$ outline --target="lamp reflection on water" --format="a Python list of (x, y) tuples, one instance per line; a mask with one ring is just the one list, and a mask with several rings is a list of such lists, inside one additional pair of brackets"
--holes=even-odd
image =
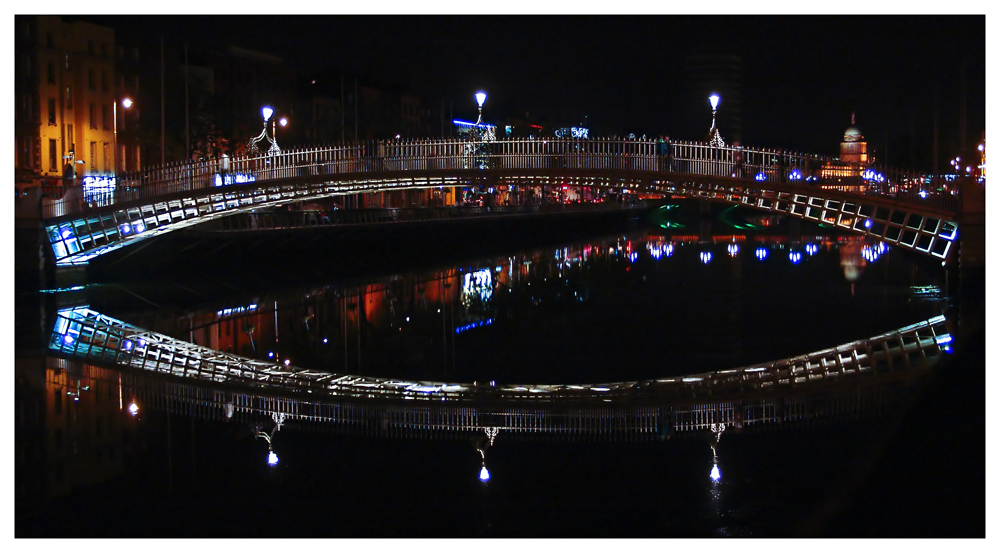
[(264, 438), (268, 445), (267, 464), (272, 467), (277, 465), (279, 460), (278, 456), (274, 452), (272, 446), (274, 435), (280, 430), (285, 418), (285, 413), (272, 413), (272, 419), (275, 424), (274, 429), (269, 433), (264, 432), (261, 425), (255, 426), (253, 430), (255, 437)]
[(481, 435), (476, 443), (476, 450), (481, 456), (481, 467), (479, 473), (479, 480), (485, 484), (489, 481), (491, 476), (489, 471), (486, 466), (485, 453), (486, 449), (492, 445), (499, 431), (497, 427), (484, 427), (485, 438)]
[(710, 478), (713, 483), (718, 483), (721, 479), (721, 472), (718, 465), (717, 448), (722, 435), (726, 427), (724, 423), (722, 424), (711, 424), (711, 430), (713, 434), (712, 441), (710, 444), (712, 451), (712, 468), (710, 472)]
[(721, 473), (718, 466), (716, 461), (713, 460), (713, 466), (710, 473), (710, 477), (713, 482), (719, 482), (721, 478)]

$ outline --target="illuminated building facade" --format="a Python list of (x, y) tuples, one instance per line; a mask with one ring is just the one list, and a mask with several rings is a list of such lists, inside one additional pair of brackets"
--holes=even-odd
[[(116, 78), (115, 67), (115, 32), (109, 28), (84, 22), (67, 22), (57, 16), (18, 16), (16, 20), (15, 93), (15, 186), (19, 191), (29, 186), (61, 188), (64, 178), (89, 176), (102, 177), (111, 176), (114, 172)], [(122, 109), (117, 111), (120, 124), (123, 117)]]
[(823, 184), (822, 188), (856, 192), (862, 192), (863, 182), (858, 179), (869, 164), (867, 142), (860, 130), (856, 127), (855, 118), (852, 113), (851, 124), (845, 131), (840, 147), (840, 155), (838, 159), (825, 163), (820, 170), (819, 178), (829, 181), (836, 179), (849, 179), (843, 183)]

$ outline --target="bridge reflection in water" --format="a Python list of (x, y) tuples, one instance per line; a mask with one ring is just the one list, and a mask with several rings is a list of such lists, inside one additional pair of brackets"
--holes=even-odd
[[(908, 467), (912, 456), (929, 454), (922, 436), (912, 447), (899, 448), (879, 432), (926, 395), (926, 383), (963, 378), (949, 353), (958, 318), (935, 316), (936, 308), (924, 302), (919, 310), (897, 305), (890, 320), (870, 324), (845, 318), (844, 312), (821, 309), (826, 321), (846, 321), (828, 340), (841, 345), (766, 363), (709, 363), (736, 368), (703, 372), (700, 367), (654, 379), (627, 363), (635, 381), (580, 384), (506, 384), (533, 380), (501, 372), (493, 385), (459, 371), (386, 371), (339, 360), (339, 350), (329, 354), (330, 364), (294, 363), (264, 359), (273, 344), (261, 327), (274, 315), (276, 339), (280, 312), (282, 337), (288, 324), (309, 325), (320, 342), (337, 320), (339, 300), (365, 306), (366, 296), (351, 293), (365, 277), (352, 274), (342, 286), (295, 281), (294, 290), (271, 291), (267, 296), (218, 300), (201, 311), (140, 310), (94, 296), (95, 305), (60, 308), (45, 335), (47, 367), (61, 367), (57, 396), (79, 400), (78, 434), (92, 433), (88, 415), (97, 412), (96, 428), (108, 435), (112, 418), (152, 443), (166, 442), (128, 470), (144, 470), (143, 477), (176, 483), (195, 496), (187, 516), (218, 536), (234, 531), (219, 523), (212, 495), (247, 489), (223, 508), (240, 518), (264, 504), (246, 502), (270, 485), (266, 508), (282, 503), (287, 525), (289, 504), (305, 498), (296, 526), (327, 535), (404, 535), (487, 533), (492, 516), (501, 532), (516, 536), (537, 495), (553, 495), (563, 528), (534, 526), (539, 535), (615, 533), (614, 512), (577, 523), (573, 504), (628, 498), (618, 517), (637, 517), (623, 533), (686, 535), (799, 535), (803, 517), (795, 498), (809, 496), (804, 512), (835, 496), (872, 447), (888, 447)], [(659, 267), (672, 276), (681, 260), (699, 269), (723, 268), (746, 279), (743, 294), (777, 274), (748, 268), (793, 268), (797, 263), (774, 244), (728, 237), (710, 242), (661, 237), (621, 242), (622, 270), (636, 283), (650, 275), (649, 295)], [(408, 278), (371, 276), (365, 286), (378, 288), (391, 279), (396, 300), (393, 319), (434, 312), (440, 298), (406, 304), (422, 286), (445, 283), (439, 266)], [(857, 241), (802, 259), (804, 267), (823, 258), (825, 270), (852, 283), (875, 254)], [(564, 273), (541, 268), (584, 267), (572, 250), (558, 250), (539, 263), (539, 282)], [(460, 313), (446, 322), (434, 318), (436, 332), (464, 337), (505, 327), (502, 308), (496, 323), (484, 329), (459, 331), (467, 322)], [(428, 513), (400, 531), (397, 521), (378, 523), (416, 496)], [(453, 290), (483, 267), (502, 275), (509, 271), (497, 257), (455, 272)], [(336, 522), (310, 523), (313, 495), (335, 503)], [(935, 405), (915, 421), (907, 418), (907, 433), (930, 432), (946, 443), (939, 426), (924, 424), (938, 415)], [(233, 335), (254, 343), (223, 342), (226, 324), (255, 320), (258, 332), (249, 337), (234, 323)], [(830, 490), (814, 494), (803, 480), (828, 480)], [(860, 340), (849, 340), (912, 320), (919, 322)], [(707, 267), (694, 261), (698, 250), (716, 252)], [(240, 355), (196, 345), (200, 343), (233, 347)], [(720, 303), (732, 302), (728, 289), (715, 288)], [(591, 254), (591, 267), (617, 267)], [(756, 249), (766, 246), (771, 263), (759, 261)], [(768, 525), (785, 524), (790, 513), (794, 525), (773, 531)], [(522, 495), (525, 476), (531, 481), (531, 497)], [(942, 293), (931, 285), (911, 293)], [(862, 285), (858, 305), (870, 299)], [(390, 374), (398, 378), (373, 378), (361, 374)], [(734, 335), (725, 329), (716, 334), (729, 341)], [(576, 370), (558, 383), (584, 376)], [(692, 530), (684, 524), (702, 525), (711, 529)], [(595, 296), (601, 281), (591, 276)], [(145, 507), (169, 500), (161, 495)], [(739, 256), (749, 264), (740, 273)], [(780, 514), (771, 503), (786, 505)]]
[(909, 380), (928, 371), (950, 348), (951, 338), (943, 315), (880, 335), (788, 359), (713, 372), (650, 380), (582, 385), (519, 385), (410, 381), (331, 373), (259, 361), (213, 350), (130, 325), (83, 307), (60, 309), (49, 346), (50, 354), (85, 363), (122, 369), (122, 393), (151, 408), (179, 410), (201, 417), (250, 421), (279, 416), (283, 422), (328, 425), (339, 430), (389, 436), (457, 437), (494, 428), (506, 434), (593, 440), (659, 439), (689, 432), (717, 430), (720, 426), (741, 428), (779, 423), (812, 422), (830, 418), (862, 416), (890, 405)]

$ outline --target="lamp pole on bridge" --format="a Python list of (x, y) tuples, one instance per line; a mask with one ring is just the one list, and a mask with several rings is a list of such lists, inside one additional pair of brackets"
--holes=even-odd
[(714, 93), (709, 96), (709, 101), (712, 108), (712, 124), (709, 133), (709, 145), (717, 147), (724, 147), (725, 144), (716, 125), (716, 118), (717, 110), (720, 100), (720, 95)]
[(482, 91), (475, 93), (476, 102), (477, 100), (479, 110), (477, 122), (477, 126), (482, 123), (482, 110), (486, 97), (486, 93)]
[[(275, 134), (276, 126), (276, 121), (272, 119), (275, 110), (269, 106), (263, 106), (261, 112), (263, 119), (263, 128), (261, 134), (249, 141), (248, 146), (251, 151), (260, 151), (257, 144), (266, 139), (270, 145), (267, 151), (263, 153), (270, 154), (280, 154), (280, 149), (277, 143)], [(267, 130), (269, 120), (272, 122), (272, 135), (268, 137)], [(287, 119), (281, 117), (280, 124), (284, 127), (287, 123)]]

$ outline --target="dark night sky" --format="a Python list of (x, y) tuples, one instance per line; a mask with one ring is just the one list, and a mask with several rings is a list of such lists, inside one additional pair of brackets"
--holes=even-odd
[(937, 94), (943, 157), (958, 143), (963, 60), (965, 65), (967, 140), (975, 141), (985, 128), (986, 16), (870, 16), (790, 16), (584, 15), (504, 16), (205, 15), (143, 16), (101, 18), (112, 27), (194, 43), (231, 43), (279, 55), (298, 66), (331, 67), (403, 85), (423, 95), (430, 102), (451, 104), (455, 117), (475, 117), (474, 91), (484, 89), (490, 94), (484, 114), (499, 119), (525, 112), (558, 114), (567, 124), (582, 123), (584, 114), (597, 133), (667, 134), (680, 139), (702, 139), (681, 125), (691, 110), (703, 111), (705, 132), (712, 118), (707, 102), (682, 101), (684, 57), (694, 54), (736, 54), (743, 59), (743, 143), (836, 155), (839, 142), (853, 111), (873, 150), (881, 150), (888, 143), (890, 162), (909, 167), (909, 144), (930, 152)]

